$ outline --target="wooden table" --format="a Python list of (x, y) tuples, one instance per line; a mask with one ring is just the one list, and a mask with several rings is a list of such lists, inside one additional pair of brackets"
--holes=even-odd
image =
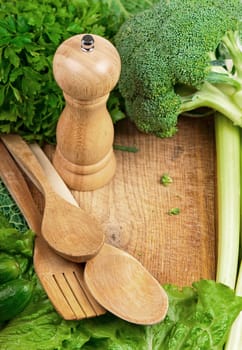
[[(215, 152), (213, 118), (196, 118), (180, 117), (179, 124), (179, 131), (173, 138), (163, 139), (141, 133), (130, 123), (126, 120), (119, 122), (115, 129), (115, 144), (126, 146), (135, 146), (140, 150), (136, 153), (120, 151), (116, 150), (117, 166), (115, 177), (109, 185), (92, 192), (73, 192), (81, 207), (97, 216), (103, 225), (106, 232), (106, 238), (107, 242), (125, 250), (139, 259), (148, 270), (162, 283), (173, 283), (181, 286), (188, 285), (201, 278), (215, 278), (216, 244), (215, 216), (216, 211), (215, 202)], [(163, 173), (167, 173), (173, 178), (173, 183), (166, 187), (160, 184), (160, 178)], [(168, 215), (169, 210), (176, 207), (180, 209), (180, 215)], [(53, 148), (49, 146), (44, 149), (50, 157), (53, 152)]]

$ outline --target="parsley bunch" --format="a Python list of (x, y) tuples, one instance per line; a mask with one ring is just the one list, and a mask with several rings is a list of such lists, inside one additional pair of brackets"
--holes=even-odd
[[(55, 143), (55, 134), (56, 126), (60, 113), (64, 106), (62, 93), (54, 80), (52, 69), (53, 56), (60, 43), (73, 35), (86, 32), (101, 35), (111, 40), (121, 24), (130, 14), (130, 9), (126, 6), (125, 1), (109, 0), (42, 0), (32, 0), (27, 2), (23, 0), (11, 0), (1, 4), (0, 21), (0, 133), (17, 132), (28, 140), (33, 141)], [(138, 1), (140, 5), (132, 8), (134, 12), (151, 5), (151, 1), (146, 0)], [(115, 105), (112, 109), (117, 110), (118, 98), (112, 100)]]

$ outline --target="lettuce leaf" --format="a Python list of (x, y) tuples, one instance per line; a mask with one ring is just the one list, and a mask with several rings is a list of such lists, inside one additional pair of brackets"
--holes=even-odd
[(13, 254), (21, 254), (27, 257), (32, 259), (33, 253), (34, 243), (34, 239), (35, 235), (33, 231), (29, 229), (27, 224), (17, 205), (16, 204), (2, 181), (0, 179), (0, 251), (4, 251)]
[(236, 296), (233, 290), (223, 284), (210, 280), (201, 280), (193, 284), (192, 288), (184, 288), (181, 292), (177, 287), (169, 285), (165, 287), (169, 297), (170, 306), (167, 317), (161, 327), (164, 331), (165, 336), (161, 344), (157, 349), (163, 350), (218, 350), (222, 349), (226, 341), (228, 334), (233, 322), (242, 308), (242, 298)]
[(242, 308), (242, 298), (236, 296), (230, 288), (210, 280), (202, 280), (194, 283), (192, 287), (188, 287), (181, 289), (175, 286), (169, 285), (164, 286), (168, 294), (170, 304), (168, 314), (164, 321), (152, 326), (140, 326), (128, 323), (108, 313), (102, 316), (91, 319), (87, 319), (80, 321), (65, 321), (56, 313), (37, 280), (36, 276), (36, 286), (33, 299), (24, 311), (7, 325), (0, 333), (0, 350), (58, 350), (62, 349), (75, 350), (138, 350), (214, 350), (222, 350), (232, 323)]
[(0, 229), (0, 250), (3, 251), (7, 252), (13, 255), (14, 254), (21, 254), (27, 257), (32, 258), (33, 254), (34, 242), (35, 233), (31, 230), (26, 230), (24, 233), (20, 232), (14, 228), (4, 228)]

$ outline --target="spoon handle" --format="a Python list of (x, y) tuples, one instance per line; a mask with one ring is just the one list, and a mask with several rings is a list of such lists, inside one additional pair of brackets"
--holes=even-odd
[(1, 139), (9, 151), (13, 156), (19, 165), (29, 176), (33, 180), (37, 187), (41, 189), (41, 192), (45, 194), (53, 191), (52, 187), (50, 186), (42, 169), (36, 158), (33, 154), (24, 140), (18, 135), (14, 134), (8, 135), (1, 135)]
[[(44, 152), (37, 143), (33, 143), (29, 145), (29, 146), (42, 168), (47, 178), (49, 183), (55, 192), (61, 197), (71, 204), (72, 204), (77, 207), (79, 206), (76, 200), (64, 181), (57, 172), (56, 170)], [(41, 191), (40, 187), (39, 190)]]
[(37, 207), (34, 202), (26, 183), (20, 170), (10, 155), (4, 144), (0, 140), (0, 157), (1, 161), (0, 172), (0, 176), (3, 182), (8, 189), (11, 195), (14, 199), (26, 220), (28, 224), (38, 236), (41, 231), (41, 216), (39, 211)]

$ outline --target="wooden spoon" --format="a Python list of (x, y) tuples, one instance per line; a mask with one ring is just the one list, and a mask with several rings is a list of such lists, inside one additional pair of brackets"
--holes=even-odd
[[(127, 321), (138, 324), (154, 324), (164, 319), (168, 309), (168, 300), (167, 295), (159, 283), (144, 267), (141, 263), (129, 254), (119, 249), (108, 244), (104, 243), (103, 247), (95, 257), (87, 261), (84, 271), (84, 279), (89, 290), (95, 299), (107, 310)], [(61, 196), (74, 205), (78, 205), (68, 188), (62, 185), (63, 181), (58, 175), (50, 162), (39, 146), (35, 144), (30, 146), (53, 187)]]
[(103, 245), (105, 236), (101, 227), (97, 220), (80, 208), (71, 204), (58, 195), (52, 188), (47, 179), (40, 165), (24, 140), (18, 135), (2, 135), (1, 138), (8, 149), (15, 159), (23, 169), (27, 173), (38, 182), (45, 197), (45, 204), (41, 230), (42, 236), (54, 251), (65, 258), (75, 262), (83, 262), (95, 256)]
[(41, 215), (35, 203), (22, 173), (1, 141), (0, 142), (0, 156), (1, 160), (0, 169), (0, 176), (19, 208), (26, 220), (29, 226), (37, 235), (35, 239), (34, 258), (34, 266), (41, 283), (53, 305), (59, 314), (66, 320), (75, 320), (97, 316), (107, 312), (95, 300), (87, 289), (84, 282), (83, 275), (83, 267), (79, 264), (68, 261), (55, 253), (40, 236), (41, 226)]
[(109, 311), (123, 319), (136, 324), (153, 324), (163, 320), (167, 312), (168, 306), (168, 301), (166, 293), (158, 282), (144, 267), (141, 263), (129, 254), (108, 244), (104, 244), (98, 255), (87, 262), (84, 271), (84, 279), (91, 293), (99, 303)]

